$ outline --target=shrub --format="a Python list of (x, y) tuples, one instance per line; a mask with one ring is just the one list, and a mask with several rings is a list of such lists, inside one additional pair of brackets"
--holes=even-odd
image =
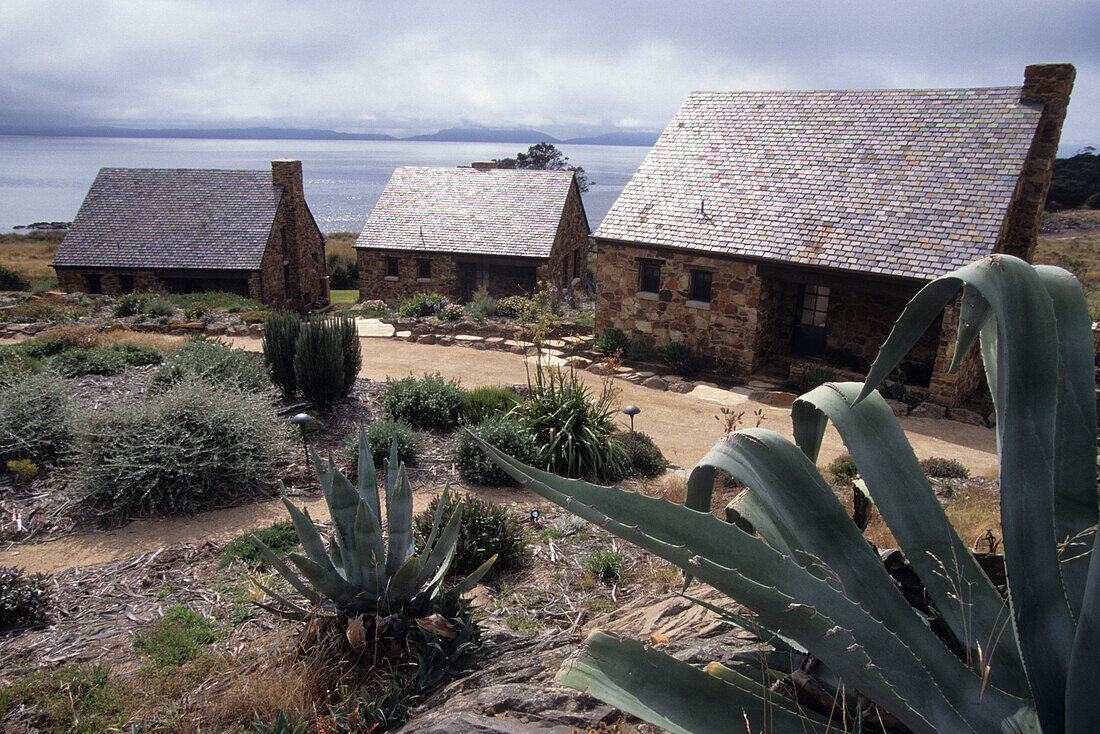
[(41, 299), (33, 299), (0, 311), (0, 320), (16, 323), (27, 323), (43, 321), (54, 322), (70, 318), (74, 315), (69, 308)]
[(968, 468), (957, 460), (943, 457), (931, 457), (920, 461), (920, 465), (925, 474), (933, 478), (941, 478), (964, 479), (969, 478), (970, 472)]
[(466, 313), (465, 309), (460, 304), (451, 303), (442, 306), (436, 314), (437, 319), (444, 321), (456, 321), (461, 319)]
[(294, 369), (294, 359), (295, 349), (301, 326), (301, 319), (296, 313), (281, 311), (269, 313), (265, 321), (262, 342), (262, 349), (267, 370), (272, 381), (281, 391), (284, 398), (291, 398), (297, 391)]
[(430, 293), (420, 292), (405, 300), (399, 305), (398, 312), (401, 317), (425, 317), (434, 315), (450, 302), (446, 297), (436, 293)]
[(62, 383), (54, 374), (42, 373), (27, 376), (5, 385), (0, 398), (0, 461), (27, 459), (40, 466), (52, 466), (64, 462), (70, 454), (75, 435), (74, 416), (71, 400)]
[(43, 360), (71, 349), (71, 345), (62, 339), (49, 336), (38, 336), (16, 345), (16, 349), (28, 357), (38, 360)]
[(678, 374), (685, 375), (701, 370), (705, 365), (705, 359), (694, 349), (680, 342), (669, 342), (660, 348), (661, 359)]
[(156, 296), (145, 301), (141, 306), (140, 313), (152, 317), (170, 317), (175, 313), (176, 307), (172, 302), (160, 296)]
[(354, 319), (345, 315), (337, 315), (331, 319), (340, 336), (342, 347), (344, 366), (344, 380), (341, 395), (346, 397), (351, 391), (357, 378), (362, 365), (362, 356), (361, 345)]
[(183, 309), (185, 317), (190, 321), (197, 321), (210, 314), (211, 310), (209, 305), (200, 301), (192, 301)]
[(863, 363), (861, 359), (851, 350), (847, 348), (833, 348), (825, 352), (825, 361), (830, 365), (837, 368), (857, 371), (862, 369)]
[(540, 451), (539, 464), (556, 473), (574, 477), (592, 477), (598, 481), (611, 480), (623, 474), (624, 454), (622, 448), (609, 440), (615, 429), (613, 418), (615, 412), (613, 395), (605, 390), (594, 401), (590, 396), (589, 391), (573, 372), (538, 366), (528, 399), (516, 406), (511, 412), (534, 438)]
[(497, 315), (500, 316), (515, 318), (526, 312), (534, 310), (534, 303), (531, 299), (524, 296), (514, 295), (498, 299), (497, 304)]
[(213, 643), (217, 638), (217, 631), (213, 621), (190, 609), (180, 606), (170, 606), (163, 616), (148, 627), (134, 634), (135, 647), (147, 653), (153, 660), (155, 665), (161, 668), (185, 663), (195, 658), (203, 646)]
[(134, 292), (121, 295), (115, 299), (111, 309), (113, 316), (117, 318), (132, 316), (144, 312), (146, 304), (155, 298), (158, 298), (156, 294), (149, 292), (138, 293)]
[[(535, 464), (539, 459), (539, 450), (533, 438), (518, 420), (498, 415), (473, 426), (470, 430), (473, 434), (507, 454), (526, 464)], [(464, 480), (478, 485), (495, 486), (512, 486), (518, 483), (492, 461), (466, 431), (459, 430), (455, 436), (454, 462)]]
[(417, 429), (451, 429), (457, 424), (462, 407), (464, 391), (456, 380), (447, 381), (438, 373), (426, 374), (420, 380), (412, 376), (388, 382), (381, 400), (383, 409), (391, 418), (405, 422)]
[[(456, 575), (469, 575), (496, 554), (497, 559), (492, 568), (494, 572), (522, 566), (529, 538), (518, 517), (506, 508), (471, 494), (461, 498), (452, 494), (445, 500), (440, 521), (442, 527), (454, 513), (460, 502), (465, 503), (460, 530), (450, 573)], [(418, 549), (423, 546), (432, 529), (434, 515), (440, 506), (440, 496), (430, 500), (428, 507), (414, 518), (414, 531)]]
[(272, 404), (264, 396), (247, 394), (225, 382), (210, 384), (191, 378), (137, 403), (117, 404), (87, 418), (79, 448), (76, 484), (79, 494), (90, 504), (117, 515), (146, 514), (167, 515), (192, 514), (221, 499), (256, 492), (270, 481), (278, 457), (288, 448), (286, 428), (272, 420)]
[[(611, 440), (622, 449), (624, 454), (624, 477), (652, 478), (661, 475), (670, 465), (649, 435), (639, 431), (616, 432)], [(510, 453), (502, 448), (505, 453)]]
[(630, 339), (624, 351), (623, 356), (627, 359), (633, 361), (650, 361), (656, 356), (656, 352), (652, 345), (645, 340), (639, 337), (635, 337)]
[(473, 294), (470, 306), (473, 311), (480, 314), (485, 317), (492, 317), (496, 315), (498, 310), (498, 305), (497, 301), (488, 291), (483, 285)]
[(839, 456), (835, 459), (827, 466), (826, 471), (829, 475), (833, 483), (838, 484), (849, 483), (857, 477), (859, 472), (854, 460), (849, 454), (846, 453)]
[(254, 537), (259, 538), (265, 545), (280, 555), (285, 555), (299, 546), (299, 538), (292, 522), (285, 520), (276, 522), (269, 526), (239, 535), (229, 542), (220, 555), (219, 566), (224, 568), (237, 559), (252, 568), (265, 567), (267, 563), (256, 545), (250, 538)]
[(365, 318), (379, 318), (391, 316), (391, 311), (383, 299), (373, 299), (362, 302), (357, 309), (359, 315)]
[[(390, 454), (392, 444), (396, 440), (398, 461), (411, 465), (417, 464), (424, 437), (412, 429), (406, 422), (384, 419), (372, 423), (364, 429), (366, 440), (375, 466), (381, 466)], [(359, 438), (357, 434), (349, 435), (346, 443), (349, 453), (351, 466), (356, 468), (359, 455)]]
[(512, 387), (504, 385), (477, 386), (464, 392), (461, 410), (461, 421), (467, 425), (474, 425), (496, 415), (510, 411), (515, 405), (522, 401), (522, 396)]
[(834, 382), (839, 378), (836, 372), (833, 368), (821, 365), (812, 365), (796, 378), (794, 382), (796, 391), (801, 394), (809, 391), (823, 384), (830, 382)]
[(599, 581), (606, 584), (616, 584), (620, 582), (625, 568), (625, 557), (622, 551), (614, 547), (610, 549), (600, 548), (594, 549), (582, 559), (582, 566)]
[(107, 346), (84, 349), (67, 349), (50, 357), (45, 361), (48, 367), (65, 377), (75, 377), (87, 375), (98, 375), (107, 376), (114, 375), (124, 372), (128, 366), (123, 351)]
[(353, 258), (348, 258), (337, 253), (330, 253), (326, 261), (326, 267), (331, 289), (338, 290), (354, 289), (358, 287), (358, 273), (357, 260)]
[(120, 352), (124, 361), (128, 366), (135, 367), (158, 365), (164, 361), (165, 353), (156, 347), (126, 342), (113, 344), (110, 348)]
[(1085, 206), (1091, 209), (1100, 209), (1100, 192), (1098, 192), (1090, 195), (1085, 201)]
[(11, 291), (25, 291), (29, 290), (31, 286), (29, 281), (16, 271), (4, 265), (0, 265), (0, 290)]
[(251, 311), (263, 311), (264, 305), (250, 298), (233, 293), (221, 291), (204, 291), (200, 292), (169, 294), (166, 298), (180, 308), (187, 308), (201, 303), (211, 310), (225, 309), (232, 312)]
[(337, 325), (329, 319), (314, 319), (302, 323), (295, 347), (294, 362), (295, 380), (299, 391), (304, 399), (318, 411), (325, 411), (337, 400), (344, 395), (345, 354), (343, 336)]
[(25, 375), (41, 373), (44, 368), (39, 360), (28, 356), (18, 347), (22, 345), (0, 345), (0, 386), (22, 379)]
[(0, 566), (0, 632), (47, 621), (50, 598), (49, 578), (42, 574), (27, 575), (20, 569)]
[(39, 467), (32, 461), (28, 459), (14, 459), (6, 461), (6, 466), (8, 471), (16, 475), (18, 482), (24, 484), (30, 482), (39, 473)]
[(611, 355), (625, 351), (629, 344), (629, 340), (624, 332), (616, 328), (611, 328), (602, 333), (595, 343), (596, 350), (605, 355)]
[(257, 393), (269, 390), (272, 385), (264, 367), (262, 355), (233, 348), (225, 342), (215, 339), (198, 338), (185, 343), (172, 352), (150, 379), (149, 388), (155, 390), (163, 389), (184, 381), (197, 380), (213, 385), (225, 385), (250, 393)]

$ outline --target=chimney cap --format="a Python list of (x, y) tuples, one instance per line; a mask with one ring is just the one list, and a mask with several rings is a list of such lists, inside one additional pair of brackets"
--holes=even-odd
[(290, 158), (278, 158), (272, 160), (272, 163), (301, 163), (300, 159)]

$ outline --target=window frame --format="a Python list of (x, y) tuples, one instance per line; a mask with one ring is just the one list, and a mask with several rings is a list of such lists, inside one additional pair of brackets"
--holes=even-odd
[(417, 270), (417, 281), (429, 281), (431, 278), (431, 266), (432, 262), (430, 258), (416, 258)]
[[(688, 300), (698, 303), (704, 303), (708, 304), (712, 301), (713, 295), (713, 271), (707, 269), (697, 268), (690, 268), (690, 274), (688, 296)], [(703, 288), (705, 282), (705, 297), (699, 297), (701, 293), (697, 292), (697, 288)]]
[[(661, 270), (664, 262), (660, 260), (639, 258), (638, 261), (638, 276), (637, 289), (638, 293), (644, 293), (656, 295), (660, 293), (661, 279)], [(654, 286), (651, 288), (647, 288), (647, 284)]]
[(397, 279), (399, 277), (400, 267), (400, 261), (398, 257), (394, 256), (385, 256), (384, 259), (386, 271), (384, 277)]

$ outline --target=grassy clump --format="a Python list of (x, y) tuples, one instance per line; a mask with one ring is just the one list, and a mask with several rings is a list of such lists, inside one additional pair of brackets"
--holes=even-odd
[[(539, 457), (539, 450), (533, 438), (519, 421), (505, 416), (497, 415), (471, 427), (472, 433), (511, 457), (526, 464), (535, 464)], [(466, 431), (461, 430), (455, 433), (454, 462), (463, 479), (474, 484), (489, 486), (512, 486), (518, 483), (490, 459), (482, 449)]]
[(0, 264), (0, 290), (7, 291), (25, 291), (30, 289), (31, 285), (29, 281), (16, 271), (3, 264)]
[(448, 298), (437, 293), (428, 293), (420, 292), (401, 302), (398, 308), (398, 314), (403, 317), (421, 318), (436, 315), (451, 303)]
[(492, 296), (483, 285), (473, 295), (469, 305), (471, 312), (478, 314), (484, 317), (492, 317), (496, 315), (498, 310), (497, 300)]
[(150, 380), (149, 387), (153, 390), (162, 390), (185, 381), (196, 380), (212, 385), (222, 385), (249, 393), (260, 393), (270, 390), (272, 385), (264, 365), (262, 355), (233, 348), (225, 342), (215, 339), (197, 338), (187, 342), (171, 353)]
[(354, 380), (354, 372), (348, 377), (350, 342), (354, 342), (354, 351), (358, 354), (359, 345), (353, 322), (349, 333), (345, 325), (351, 319), (337, 318), (310, 319), (302, 324), (296, 343), (293, 363), (296, 384), (301, 395), (318, 411), (325, 411), (340, 398), (347, 395)]
[(26, 574), (20, 569), (0, 566), (0, 632), (47, 621), (51, 596), (50, 591), (49, 578), (42, 574)]
[(827, 466), (826, 471), (834, 484), (844, 484), (849, 483), (857, 477), (859, 472), (853, 458), (848, 454), (843, 454), (835, 459)]
[(6, 383), (0, 393), (0, 462), (23, 459), (32, 461), (39, 466), (53, 466), (63, 463), (70, 457), (76, 434), (74, 412), (71, 401), (61, 381), (51, 373), (30, 374)]
[[(450, 494), (441, 519), (441, 528), (449, 520), (460, 502), (464, 502), (461, 529), (449, 573), (456, 576), (467, 576), (495, 555), (497, 559), (492, 568), (492, 573), (519, 567), (523, 564), (529, 539), (520, 519), (506, 508), (469, 494), (459, 498), (456, 494)], [(425, 540), (431, 531), (434, 514), (439, 505), (439, 496), (431, 500), (427, 509), (416, 516), (413, 525), (418, 548), (422, 548)]]
[[(379, 467), (389, 457), (392, 445), (396, 440), (398, 460), (409, 465), (415, 465), (418, 461), (421, 448), (423, 444), (423, 435), (413, 430), (406, 422), (389, 419), (383, 419), (370, 424), (364, 431), (374, 465)], [(353, 468), (357, 466), (359, 450), (358, 434), (348, 435), (346, 444), (349, 452), (350, 463)]]
[(439, 373), (427, 374), (422, 378), (408, 377), (388, 382), (381, 401), (383, 409), (392, 419), (405, 422), (416, 429), (451, 429), (458, 423), (463, 403), (464, 391), (456, 380), (446, 381)]
[(283, 311), (270, 312), (265, 321), (262, 343), (262, 351), (267, 369), (273, 383), (279, 387), (284, 398), (290, 398), (297, 392), (297, 386), (294, 370), (294, 357), (296, 344), (301, 330), (301, 318), (295, 313)]
[(933, 478), (943, 478), (964, 479), (969, 478), (970, 474), (969, 469), (958, 460), (942, 457), (931, 457), (920, 461), (920, 465), (925, 474)]
[(165, 298), (180, 308), (186, 308), (195, 304), (204, 304), (209, 311), (224, 309), (231, 312), (254, 311), (262, 311), (266, 308), (262, 303), (241, 295), (222, 291), (205, 291), (201, 292), (168, 294)]
[(10, 712), (20, 707), (35, 708), (40, 712), (42, 730), (52, 732), (92, 733), (110, 731), (123, 731), (137, 705), (133, 684), (112, 675), (108, 664), (66, 665), (52, 670), (38, 670), (26, 676), (13, 678), (10, 686), (0, 686), (0, 713)]
[(275, 471), (275, 461), (288, 448), (286, 428), (273, 421), (272, 403), (262, 395), (247, 394), (224, 383), (213, 385), (190, 379), (162, 391), (137, 404), (119, 404), (92, 415), (86, 420), (78, 456), (76, 486), (80, 495), (92, 505), (115, 515), (150, 514), (165, 516), (194, 513), (222, 499), (255, 492), (266, 485)]
[(582, 565), (597, 581), (607, 584), (616, 584), (620, 582), (625, 568), (626, 559), (622, 551), (615, 547), (609, 548), (596, 548), (582, 559)]
[(149, 655), (156, 667), (161, 668), (180, 665), (194, 659), (205, 645), (213, 643), (217, 638), (217, 628), (213, 621), (190, 609), (180, 606), (172, 606), (167, 609), (163, 617), (155, 622), (147, 628), (136, 633), (134, 637), (135, 647)]
[(639, 431), (627, 431), (615, 433), (612, 440), (621, 447), (625, 455), (624, 461), (625, 477), (651, 478), (661, 475), (670, 465), (649, 435)]
[(282, 557), (299, 546), (299, 539), (293, 523), (289, 521), (278, 521), (269, 526), (257, 529), (237, 536), (226, 545), (219, 558), (219, 567), (225, 567), (238, 560), (251, 568), (263, 568), (266, 563), (252, 540), (253, 535), (275, 552), (277, 556)]
[(464, 393), (461, 409), (461, 422), (467, 425), (475, 425), (489, 418), (509, 411), (516, 405), (522, 401), (522, 397), (514, 388), (504, 385), (489, 385), (476, 387), (468, 390)]
[(615, 328), (611, 328), (602, 333), (596, 341), (595, 346), (598, 352), (608, 356), (624, 352), (629, 345), (630, 341), (626, 335), (622, 330)]

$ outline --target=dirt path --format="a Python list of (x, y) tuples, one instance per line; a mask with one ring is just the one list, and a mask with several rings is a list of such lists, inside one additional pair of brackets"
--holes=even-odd
[[(228, 509), (203, 513), (193, 518), (166, 520), (139, 520), (115, 530), (68, 537), (46, 543), (22, 545), (0, 553), (0, 565), (25, 567), (27, 571), (53, 573), (75, 565), (81, 566), (131, 556), (175, 544), (223, 539), (288, 517), (280, 500), (270, 500)], [(458, 378), (466, 386), (525, 383), (527, 379), (523, 357), (498, 351), (416, 344), (390, 339), (363, 339), (363, 365), (361, 376), (376, 380), (437, 371), (447, 378)], [(617, 379), (622, 405), (635, 404), (643, 410), (635, 419), (635, 428), (649, 434), (672, 463), (689, 468), (702, 457), (724, 433), (716, 418), (721, 403), (694, 396), (655, 391)], [(958, 459), (977, 475), (996, 473), (995, 436), (993, 431), (952, 421), (906, 417), (900, 420), (919, 458), (942, 456)], [(753, 411), (763, 410), (762, 426), (791, 437), (790, 410), (766, 406), (732, 394), (730, 404), (749, 418), (748, 425), (754, 424)], [(487, 499), (527, 507), (539, 499), (525, 491), (490, 490)], [(830, 427), (823, 442), (820, 463), (822, 467), (845, 451), (835, 430)], [(297, 498), (295, 503), (306, 506), (315, 519), (329, 519), (321, 498)], [(424, 509), (437, 488), (415, 494), (415, 511)], [(236, 338), (235, 345), (258, 352), (260, 339)], [(594, 391), (599, 389), (602, 378), (582, 371), (581, 377)]]

